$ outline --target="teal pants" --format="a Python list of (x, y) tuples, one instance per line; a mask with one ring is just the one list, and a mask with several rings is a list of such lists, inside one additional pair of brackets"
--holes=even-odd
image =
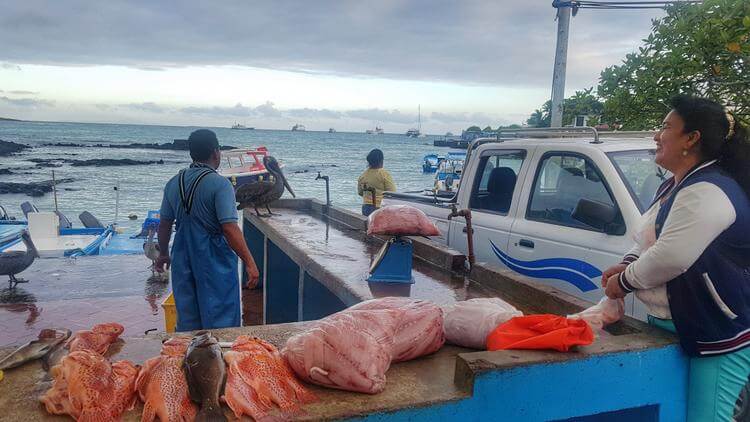
[[(741, 391), (748, 382), (750, 374), (750, 346), (738, 351), (713, 357), (698, 357), (690, 359), (687, 415), (689, 422), (709, 422), (714, 421), (721, 422), (732, 421), (735, 405)], [(657, 318), (649, 315), (648, 322), (653, 325), (672, 332), (676, 332), (675, 327), (672, 321)]]

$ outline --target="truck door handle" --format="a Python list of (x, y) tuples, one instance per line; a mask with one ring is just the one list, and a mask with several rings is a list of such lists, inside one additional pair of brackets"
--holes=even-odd
[(518, 244), (522, 247), (530, 248), (533, 249), (535, 245), (534, 246), (534, 242), (526, 239), (521, 239)]

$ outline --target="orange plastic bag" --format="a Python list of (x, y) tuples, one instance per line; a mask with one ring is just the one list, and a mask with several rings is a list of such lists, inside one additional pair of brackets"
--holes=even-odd
[(500, 325), (491, 332), (487, 338), (487, 349), (491, 351), (511, 349), (553, 349), (559, 351), (569, 351), (571, 347), (591, 344), (595, 338), (593, 332), (587, 321), (580, 319), (570, 319), (555, 315), (542, 314), (516, 317)]

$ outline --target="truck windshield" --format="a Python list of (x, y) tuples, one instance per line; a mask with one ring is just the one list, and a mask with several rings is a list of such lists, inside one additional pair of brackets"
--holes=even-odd
[(655, 149), (647, 149), (643, 150), (639, 150), (612, 152), (608, 154), (626, 185), (633, 199), (642, 213), (649, 208), (653, 200), (655, 193), (664, 180), (671, 177), (671, 173), (657, 165), (654, 161)]

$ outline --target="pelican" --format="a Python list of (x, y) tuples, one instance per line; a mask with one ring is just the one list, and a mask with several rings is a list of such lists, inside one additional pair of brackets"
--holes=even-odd
[(9, 275), (9, 287), (14, 288), (17, 284), (27, 282), (27, 280), (17, 279), (15, 275), (27, 269), (33, 262), (35, 258), (39, 257), (38, 251), (32, 241), (30, 234), (26, 229), (21, 232), (21, 238), (26, 247), (27, 251), (12, 251), (0, 252), (0, 275)]
[(153, 228), (148, 228), (148, 236), (146, 240), (143, 244), (143, 248), (145, 256), (150, 259), (152, 263), (150, 267), (152, 274), (151, 279), (157, 279), (161, 280), (166, 279), (165, 273), (158, 273), (156, 270), (156, 262), (159, 256), (160, 249), (158, 243), (154, 241), (155, 232)]
[[(236, 191), (236, 199), (239, 204), (237, 208), (239, 210), (248, 207), (253, 207), (257, 215), (261, 217), (274, 215), (269, 208), (270, 203), (277, 200), (282, 197), (285, 187), (293, 197), (296, 197), (292, 189), (289, 185), (276, 159), (271, 156), (265, 156), (263, 159), (264, 166), (273, 178), (272, 180), (262, 180), (244, 184), (238, 187)], [(268, 215), (261, 215), (258, 210), (257, 206), (265, 206), (268, 211)]]

